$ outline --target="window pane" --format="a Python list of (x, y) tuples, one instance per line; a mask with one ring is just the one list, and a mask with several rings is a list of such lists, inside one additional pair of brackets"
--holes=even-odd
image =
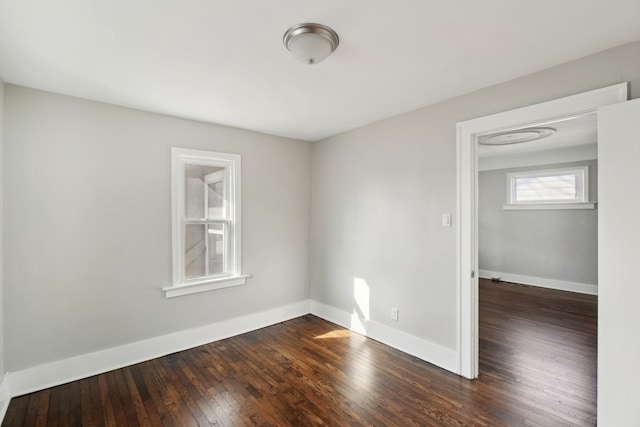
[(224, 174), (224, 168), (209, 166), (186, 164), (185, 167), (185, 218), (205, 218), (205, 213), (206, 199), (209, 192), (208, 187), (205, 183), (208, 177), (219, 175), (222, 189), (224, 186), (223, 178)]
[(185, 278), (187, 279), (205, 276), (206, 268), (206, 248), (205, 235), (207, 224), (190, 224), (185, 226)]
[(213, 224), (187, 224), (185, 228), (185, 279), (191, 279), (204, 276), (221, 274), (225, 272), (225, 263), (224, 257), (226, 226), (223, 222)]
[(225, 224), (220, 223), (218, 224), (208, 224), (208, 231), (208, 274), (221, 274), (225, 272), (224, 263), (225, 235)]
[(541, 201), (576, 200), (578, 197), (578, 177), (572, 173), (571, 175), (564, 175), (537, 177), (520, 177), (515, 179), (515, 200), (519, 202), (534, 201)]
[(224, 218), (224, 183), (221, 179), (220, 181), (212, 182), (207, 185), (207, 218)]

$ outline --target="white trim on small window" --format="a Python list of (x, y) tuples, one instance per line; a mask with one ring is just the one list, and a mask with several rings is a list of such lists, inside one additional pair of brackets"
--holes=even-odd
[(176, 148), (172, 148), (172, 231), (173, 285), (163, 288), (166, 298), (245, 284), (247, 276), (241, 273), (241, 160), (240, 155)]
[(503, 205), (503, 210), (571, 210), (584, 210), (595, 209), (596, 203), (546, 203), (542, 204), (529, 204), (509, 205), (507, 204)]
[(504, 207), (505, 210), (541, 209), (593, 209), (596, 204), (589, 202), (589, 174), (588, 166), (507, 173), (507, 202)]

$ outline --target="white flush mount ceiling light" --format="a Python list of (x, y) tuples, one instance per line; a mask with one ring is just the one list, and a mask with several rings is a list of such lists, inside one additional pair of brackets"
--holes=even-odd
[(556, 133), (556, 129), (549, 127), (532, 127), (528, 128), (491, 134), (483, 135), (478, 138), (478, 144), (482, 145), (491, 146), (509, 145), (539, 140), (550, 136)]
[(293, 55), (298, 61), (311, 65), (316, 64), (321, 62), (329, 56), (339, 45), (339, 38), (336, 32), (330, 28), (321, 24), (311, 23), (303, 23), (295, 26), (287, 30), (284, 35), (283, 40), (284, 45)]

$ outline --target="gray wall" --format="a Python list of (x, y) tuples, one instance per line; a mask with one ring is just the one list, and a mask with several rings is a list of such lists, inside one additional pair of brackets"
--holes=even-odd
[[(7, 85), (5, 91), (5, 278), (6, 369), (10, 371), (162, 335), (306, 300), (309, 296), (309, 228), (311, 143), (164, 116)], [(243, 271), (252, 275), (247, 285), (169, 299), (164, 298), (161, 288), (171, 284), (170, 150), (171, 146), (242, 154), (243, 242)]]
[[(5, 367), (10, 371), (272, 308), (309, 298), (309, 258), (310, 166), (312, 170), (312, 247), (311, 296), (318, 301), (351, 312), (354, 308), (354, 278), (365, 279), (370, 289), (371, 319), (454, 349), (456, 344), (456, 303), (455, 228), (440, 227), (440, 214), (456, 210), (455, 124), (460, 121), (528, 105), (630, 80), (632, 97), (640, 97), (640, 41), (342, 134), (318, 143), (311, 144), (91, 102), (9, 85), (5, 87), (4, 162), (5, 196)], [(248, 285), (165, 300), (159, 289), (171, 281), (170, 218), (170, 146), (238, 153), (243, 156), (243, 270), (254, 275)], [(400, 307), (400, 322), (389, 321), (389, 307)]]
[[(324, 140), (313, 145), (312, 256), (311, 295), (313, 299), (351, 313), (356, 307), (353, 296), (354, 276), (366, 280), (370, 288), (371, 319), (453, 349), (456, 345), (456, 229), (440, 227), (442, 213), (456, 211), (456, 123), (462, 121), (558, 98), (627, 81), (631, 82), (631, 97), (640, 97), (640, 41), (603, 52), (438, 104), (392, 118)], [(391, 305), (400, 308), (400, 322), (388, 319)]]
[(590, 201), (597, 201), (597, 161), (590, 161), (530, 167), (484, 171), (479, 173), (479, 268), (484, 270), (595, 285), (597, 281), (597, 209), (589, 210), (503, 210), (507, 195), (507, 176), (509, 172), (550, 169), (589, 165), (589, 179)]

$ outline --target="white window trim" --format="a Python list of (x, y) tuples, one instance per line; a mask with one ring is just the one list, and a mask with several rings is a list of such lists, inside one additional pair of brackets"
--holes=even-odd
[[(535, 170), (519, 172), (507, 173), (507, 202), (503, 207), (504, 210), (540, 210), (563, 209), (595, 209), (595, 203), (589, 201), (589, 166), (580, 166), (567, 168)], [(577, 184), (577, 198), (568, 200), (550, 200), (528, 201), (515, 201), (516, 191), (515, 183), (518, 178), (529, 177), (541, 177), (563, 175), (575, 175), (579, 177)]]
[[(241, 263), (241, 155), (177, 148), (173, 147), (172, 152), (172, 244), (173, 266), (173, 285), (162, 288), (167, 298), (246, 284), (246, 279), (249, 275), (242, 274)], [(228, 184), (228, 208), (227, 219), (218, 222), (225, 222), (229, 225), (227, 248), (225, 255), (228, 268), (225, 274), (189, 280), (184, 278), (184, 225), (187, 220), (184, 215), (185, 197), (184, 191), (185, 169), (186, 164), (194, 164), (224, 168)], [(193, 223), (194, 219), (187, 221)]]
[(542, 203), (540, 204), (517, 204), (511, 205), (507, 204), (503, 205), (503, 210), (584, 210), (595, 209), (597, 203)]

